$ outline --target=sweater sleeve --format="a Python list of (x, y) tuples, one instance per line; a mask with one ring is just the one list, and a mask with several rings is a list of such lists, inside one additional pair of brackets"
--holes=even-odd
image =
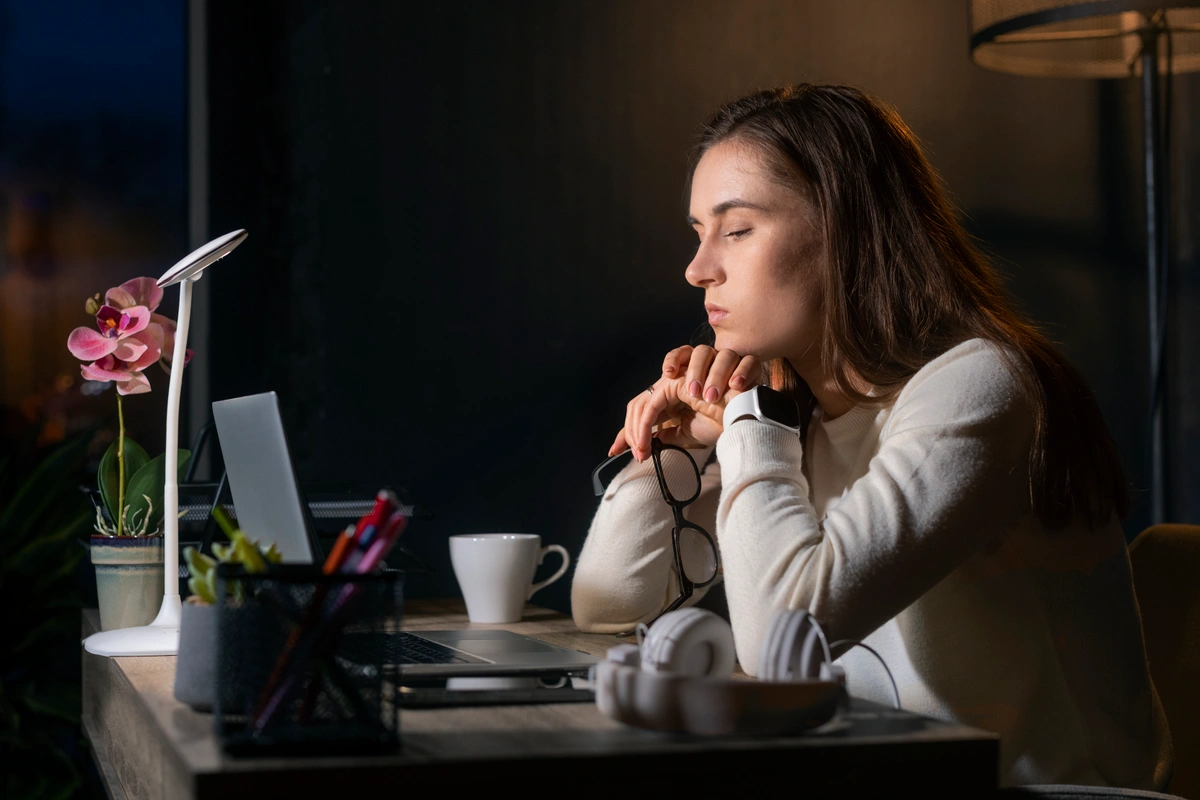
[[(662, 496), (651, 459), (642, 463), (632, 462), (610, 482), (596, 512), (576, 566), (571, 589), (572, 615), (580, 630), (599, 633), (614, 633), (631, 630), (637, 623), (648, 621), (678, 597), (679, 587), (674, 571), (672, 542), (673, 512)], [(720, 492), (720, 472), (714, 462), (701, 474), (701, 495), (685, 509), (684, 516), (715, 535), (716, 507)], [(690, 451), (697, 464), (703, 466), (713, 449)], [(685, 605), (692, 605), (704, 596), (708, 587), (697, 590)], [(680, 469), (690, 471), (691, 467), (679, 462)]]
[(974, 553), (1015, 523), (1029, 507), (1027, 459), (1033, 430), (1032, 414), (995, 347), (982, 343), (953, 349), (918, 372), (901, 393), (881, 434), (880, 445), (865, 474), (853, 483), (823, 520), (817, 520), (801, 468), (802, 446), (797, 437), (775, 427), (744, 421), (729, 426), (716, 445), (724, 479), (716, 520), (728, 601), (740, 665), (750, 674), (757, 674), (760, 643), (773, 610), (807, 608), (822, 624), (830, 639), (862, 639), (925, 593)]

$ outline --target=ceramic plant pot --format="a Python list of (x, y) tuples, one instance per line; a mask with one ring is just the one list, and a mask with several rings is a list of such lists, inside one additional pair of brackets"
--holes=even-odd
[(214, 700), (216, 661), (217, 607), (212, 605), (185, 603), (182, 607), (180, 636), (175, 675), (174, 694), (175, 698), (199, 711), (211, 711)]
[(163, 542), (162, 536), (140, 537), (112, 537), (93, 535), (91, 539), (91, 560), (95, 567), (101, 626), (103, 631), (146, 625), (153, 621), (162, 603), (164, 588)]

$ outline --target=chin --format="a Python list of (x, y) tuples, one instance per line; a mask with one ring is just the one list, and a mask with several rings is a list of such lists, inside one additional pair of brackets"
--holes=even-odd
[(716, 330), (714, 346), (718, 350), (732, 350), (743, 356), (752, 355), (762, 360), (761, 349), (754, 343), (727, 331)]

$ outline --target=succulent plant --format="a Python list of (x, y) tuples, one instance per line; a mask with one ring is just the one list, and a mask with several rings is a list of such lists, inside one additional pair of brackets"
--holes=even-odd
[[(220, 506), (213, 508), (213, 515), (229, 537), (229, 545), (213, 544), (214, 558), (203, 554), (193, 547), (184, 548), (184, 555), (190, 574), (188, 585), (195, 599), (189, 599), (190, 602), (212, 605), (216, 603), (216, 567), (218, 563), (239, 563), (250, 573), (266, 572), (269, 564), (280, 563), (282, 556), (274, 542), (265, 547), (258, 542), (248, 539), (240, 529), (235, 528)], [(240, 589), (240, 584), (234, 588)]]

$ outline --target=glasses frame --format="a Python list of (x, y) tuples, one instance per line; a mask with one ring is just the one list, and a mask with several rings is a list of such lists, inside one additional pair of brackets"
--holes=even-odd
[[(663, 500), (672, 508), (674, 522), (672, 533), (673, 558), (675, 573), (680, 589), (679, 596), (646, 625), (651, 624), (665, 614), (677, 609), (692, 596), (696, 588), (704, 588), (712, 584), (720, 574), (719, 563), (719, 551), (711, 534), (701, 526), (684, 518), (682, 510), (698, 499), (701, 490), (700, 469), (688, 451), (676, 445), (665, 444), (656, 438), (651, 438), (651, 455)], [(684, 570), (680, 546), (681, 532), (687, 528), (702, 535), (712, 550), (716, 566), (711, 577), (701, 583), (690, 579)], [(674, 450), (683, 454), (695, 473), (695, 492), (685, 500), (674, 497), (670, 491), (662, 465), (661, 455), (664, 450)], [(597, 496), (603, 496), (605, 488), (600, 479), (601, 472), (619, 458), (628, 455), (628, 451), (605, 460), (592, 472), (593, 490)]]

